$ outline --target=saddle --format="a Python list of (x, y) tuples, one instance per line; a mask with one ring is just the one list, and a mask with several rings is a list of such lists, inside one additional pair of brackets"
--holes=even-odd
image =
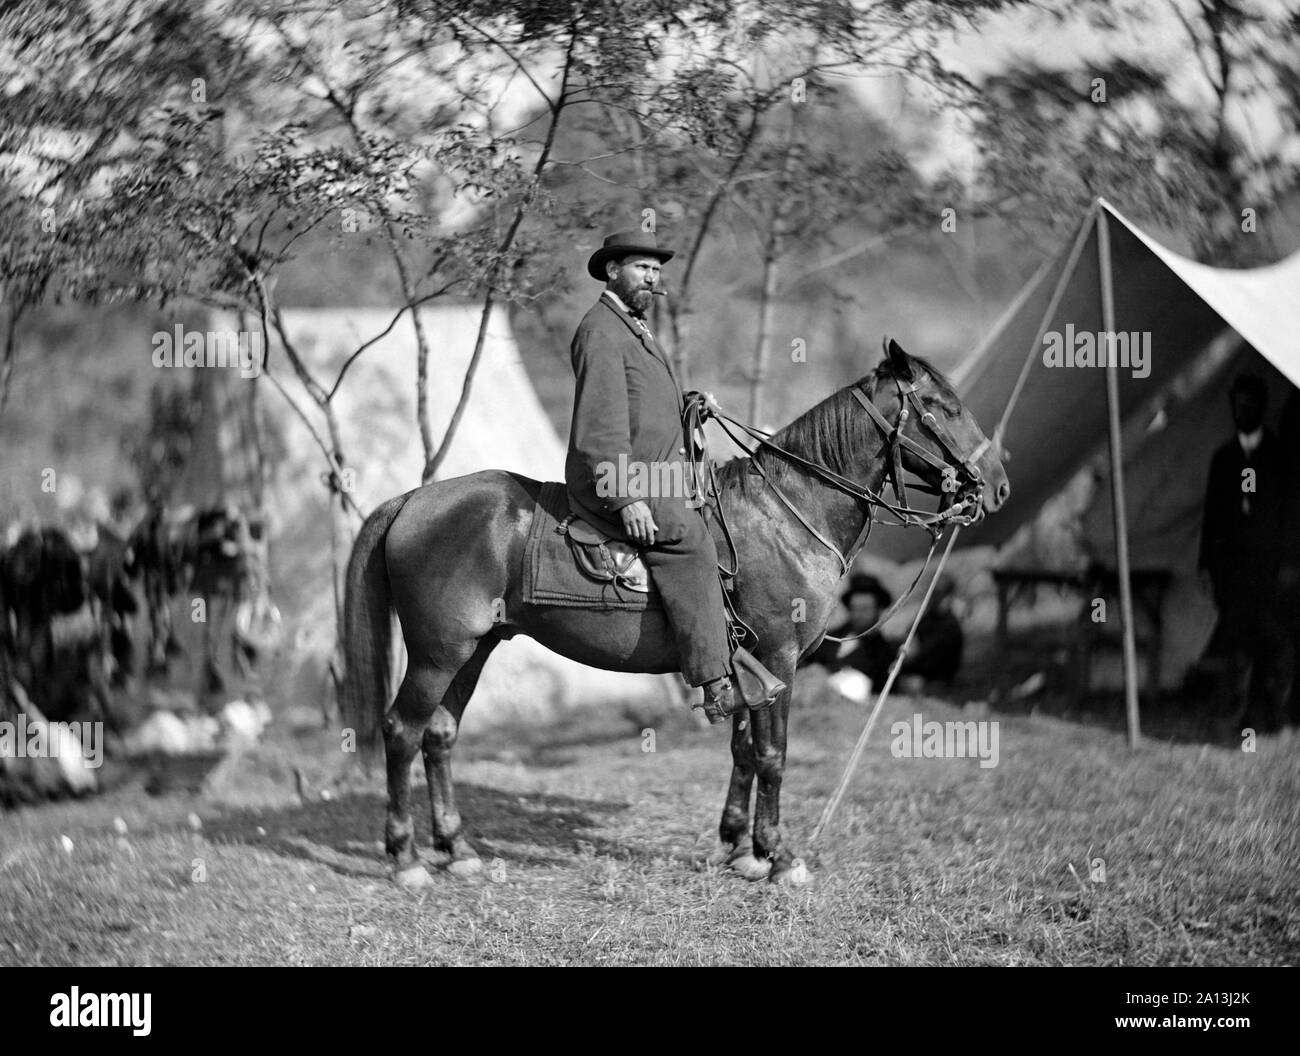
[(571, 513), (555, 526), (555, 532), (566, 538), (578, 569), (589, 578), (597, 582), (610, 583), (639, 594), (649, 594), (651, 590), (650, 576), (637, 548), (631, 544), (615, 538), (574, 514)]
[[(577, 567), (588, 578), (601, 583), (610, 583), (643, 596), (651, 591), (649, 574), (636, 547), (613, 537), (571, 512), (553, 530), (566, 538)], [(727, 603), (728, 634), (732, 641), (731, 673), (734, 692), (728, 705), (722, 699), (706, 696), (701, 706), (710, 724), (717, 724), (747, 707), (758, 710), (769, 706), (786, 686), (739, 643), (745, 635), (753, 636), (752, 629), (732, 621), (735, 616)]]

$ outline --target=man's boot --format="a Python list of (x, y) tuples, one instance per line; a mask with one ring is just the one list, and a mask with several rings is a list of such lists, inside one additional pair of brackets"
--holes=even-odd
[(744, 704), (737, 704), (733, 685), (729, 678), (721, 677), (703, 685), (703, 700), (693, 705), (693, 709), (702, 709), (710, 724), (716, 725), (723, 722), (741, 708)]
[(731, 658), (732, 678), (722, 677), (704, 685), (704, 700), (693, 707), (702, 708), (710, 724), (718, 724), (745, 708), (756, 711), (768, 708), (786, 687), (784, 683), (764, 667), (755, 657), (742, 647), (736, 647)]

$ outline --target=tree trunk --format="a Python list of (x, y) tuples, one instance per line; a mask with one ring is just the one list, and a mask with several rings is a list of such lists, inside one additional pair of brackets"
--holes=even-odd
[[(446, 457), (467, 405), (473, 383), (485, 346), (486, 334), (495, 301), (495, 288), (490, 286), (485, 296), (474, 348), (464, 378), (461, 394), (448, 425), (441, 444), (432, 457), (427, 460), (421, 483), (428, 483), (433, 480), (437, 471)], [(513, 240), (513, 230), (509, 238)]]
[[(336, 472), (332, 477), (331, 500), (332, 534), (332, 578), (335, 604), (336, 626), (341, 633), (343, 616), (344, 580), (354, 538), (354, 520), (349, 516), (350, 484), (350, 475)], [(338, 420), (332, 404), (327, 399), (319, 405), (325, 417), (334, 462), (339, 471), (344, 470), (345, 464)]]
[(774, 225), (765, 247), (763, 262), (763, 275), (760, 299), (759, 328), (754, 351), (753, 366), (750, 377), (748, 419), (752, 425), (762, 428), (762, 396), (770, 358), (775, 298), (782, 238)]
[(322, 437), (303, 409), (299, 407), (276, 377), (264, 368), (263, 374), (269, 378), (302, 421), (325, 457), (330, 470), (327, 484), (331, 519), (331, 535), (332, 591), (335, 603), (336, 633), (342, 628), (343, 581), (354, 537), (354, 522), (348, 510), (360, 515), (360, 511), (351, 495), (352, 474), (346, 464), (338, 419), (329, 394), (309, 372), (291, 341), (278, 307), (272, 305), (270, 295), (261, 277), (257, 276), (254, 281), (260, 313), (264, 347), (269, 360), (268, 320), (272, 320), (281, 348), (293, 371), (324, 418), (328, 442)]
[(435, 446), (430, 415), (428, 392), (428, 372), (429, 346), (420, 313), (417, 290), (412, 282), (398, 242), (390, 226), (386, 223), (387, 240), (393, 257), (403, 298), (410, 307), (417, 346), (416, 413), (419, 434), (426, 467), (434, 460), (437, 453)]

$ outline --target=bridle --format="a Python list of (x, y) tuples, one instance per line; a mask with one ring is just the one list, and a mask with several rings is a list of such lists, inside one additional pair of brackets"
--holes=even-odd
[[(713, 465), (702, 451), (703, 423), (711, 416), (740, 450), (755, 454), (732, 430), (733, 426), (758, 444), (866, 505), (865, 526), (846, 553), (814, 526), (780, 488), (758, 459), (750, 457), (750, 465), (802, 526), (837, 558), (844, 576), (869, 536), (876, 510), (886, 510), (898, 519), (879, 523), (924, 528), (931, 533), (931, 545), (924, 564), (906, 592), (867, 630), (844, 638), (827, 635), (828, 640), (844, 641), (865, 636), (885, 622), (909, 597), (929, 565), (947, 523), (970, 524), (979, 516), (985, 482), (977, 463), (993, 442), (987, 436), (970, 454), (962, 455), (950, 430), (920, 403), (918, 382), (910, 379), (906, 385), (896, 375), (891, 375), (899, 394), (899, 419), (891, 425), (860, 384), (855, 383), (850, 391), (884, 436), (888, 445), (886, 472), (895, 496), (893, 503), (877, 492), (771, 442), (771, 434), (726, 415), (701, 392), (687, 394), (683, 423), (691, 454), (688, 461), (694, 495), (714, 497), (717, 518), (731, 554), (732, 567), (719, 566), (724, 578), (736, 575), (739, 558), (725, 518)], [(913, 483), (914, 490), (944, 496), (938, 512), (909, 507), (903, 464), (904, 449), (943, 473), (939, 488)], [(928, 429), (949, 460), (945, 461), (903, 433), (914, 409), (922, 426)], [(707, 465), (708, 481), (702, 488), (696, 467)], [(967, 492), (960, 502), (956, 496)]]
[[(893, 379), (898, 390), (900, 408), (898, 420), (892, 427), (880, 411), (856, 383), (851, 393), (867, 412), (888, 440), (890, 449), (888, 471), (899, 508), (913, 518), (919, 513), (907, 507), (907, 494), (901, 455), (904, 448), (941, 472), (943, 480), (938, 491), (954, 498), (963, 484), (957, 480), (958, 468), (966, 475), (965, 484), (974, 487), (976, 504), (982, 496), (984, 481), (978, 463), (993, 442), (987, 437), (968, 455), (963, 457), (957, 449), (957, 443), (945, 424), (940, 422), (933, 413), (925, 409), (917, 395), (920, 386), (913, 380), (905, 387), (896, 374)], [(919, 422), (928, 429), (951, 461), (944, 461), (903, 433), (913, 408), (917, 412)], [(935, 493), (935, 489), (925, 485), (913, 485), (920, 491)], [(960, 523), (971, 523), (969, 515), (960, 515), (968, 518)]]
[[(860, 385), (854, 384), (850, 393), (865, 410), (888, 442), (887, 473), (896, 501), (773, 443), (771, 434), (733, 418), (710, 404), (702, 393), (689, 393), (684, 419), (688, 439), (697, 448), (696, 434), (707, 418), (713, 417), (732, 441), (749, 454), (754, 454), (731, 429), (738, 429), (759, 445), (809, 472), (826, 483), (868, 505), (868, 515), (863, 532), (846, 554), (824, 537), (778, 487), (760, 461), (751, 458), (751, 465), (800, 523), (840, 561), (842, 574), (846, 573), (874, 520), (874, 510), (886, 510), (898, 519), (879, 523), (926, 528), (936, 539), (950, 521), (971, 524), (979, 511), (985, 481), (977, 463), (993, 442), (985, 437), (973, 451), (963, 456), (950, 430), (922, 405), (917, 394), (922, 387), (913, 380), (905, 384), (894, 375), (900, 408), (897, 422), (891, 425)], [(945, 496), (943, 508), (935, 512), (909, 507), (902, 460), (905, 449), (941, 472), (944, 478), (939, 488), (913, 483), (915, 491)], [(903, 433), (914, 409), (922, 425), (931, 433), (949, 460), (945, 461)], [(717, 495), (716, 478), (711, 477), (705, 490), (694, 480), (695, 494)], [(964, 490), (968, 493), (960, 503), (953, 500)], [(701, 463), (693, 454), (689, 464), (695, 466)]]

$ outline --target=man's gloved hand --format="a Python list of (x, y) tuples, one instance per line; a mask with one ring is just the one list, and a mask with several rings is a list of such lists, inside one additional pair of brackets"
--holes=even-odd
[(648, 504), (641, 499), (621, 508), (620, 514), (625, 533), (634, 542), (640, 545), (653, 545), (658, 528)]
[(697, 390), (689, 390), (683, 395), (688, 402), (693, 397), (698, 396), (702, 397), (705, 406), (710, 413), (717, 414), (721, 412), (721, 408), (714, 395), (710, 392), (704, 392)]

